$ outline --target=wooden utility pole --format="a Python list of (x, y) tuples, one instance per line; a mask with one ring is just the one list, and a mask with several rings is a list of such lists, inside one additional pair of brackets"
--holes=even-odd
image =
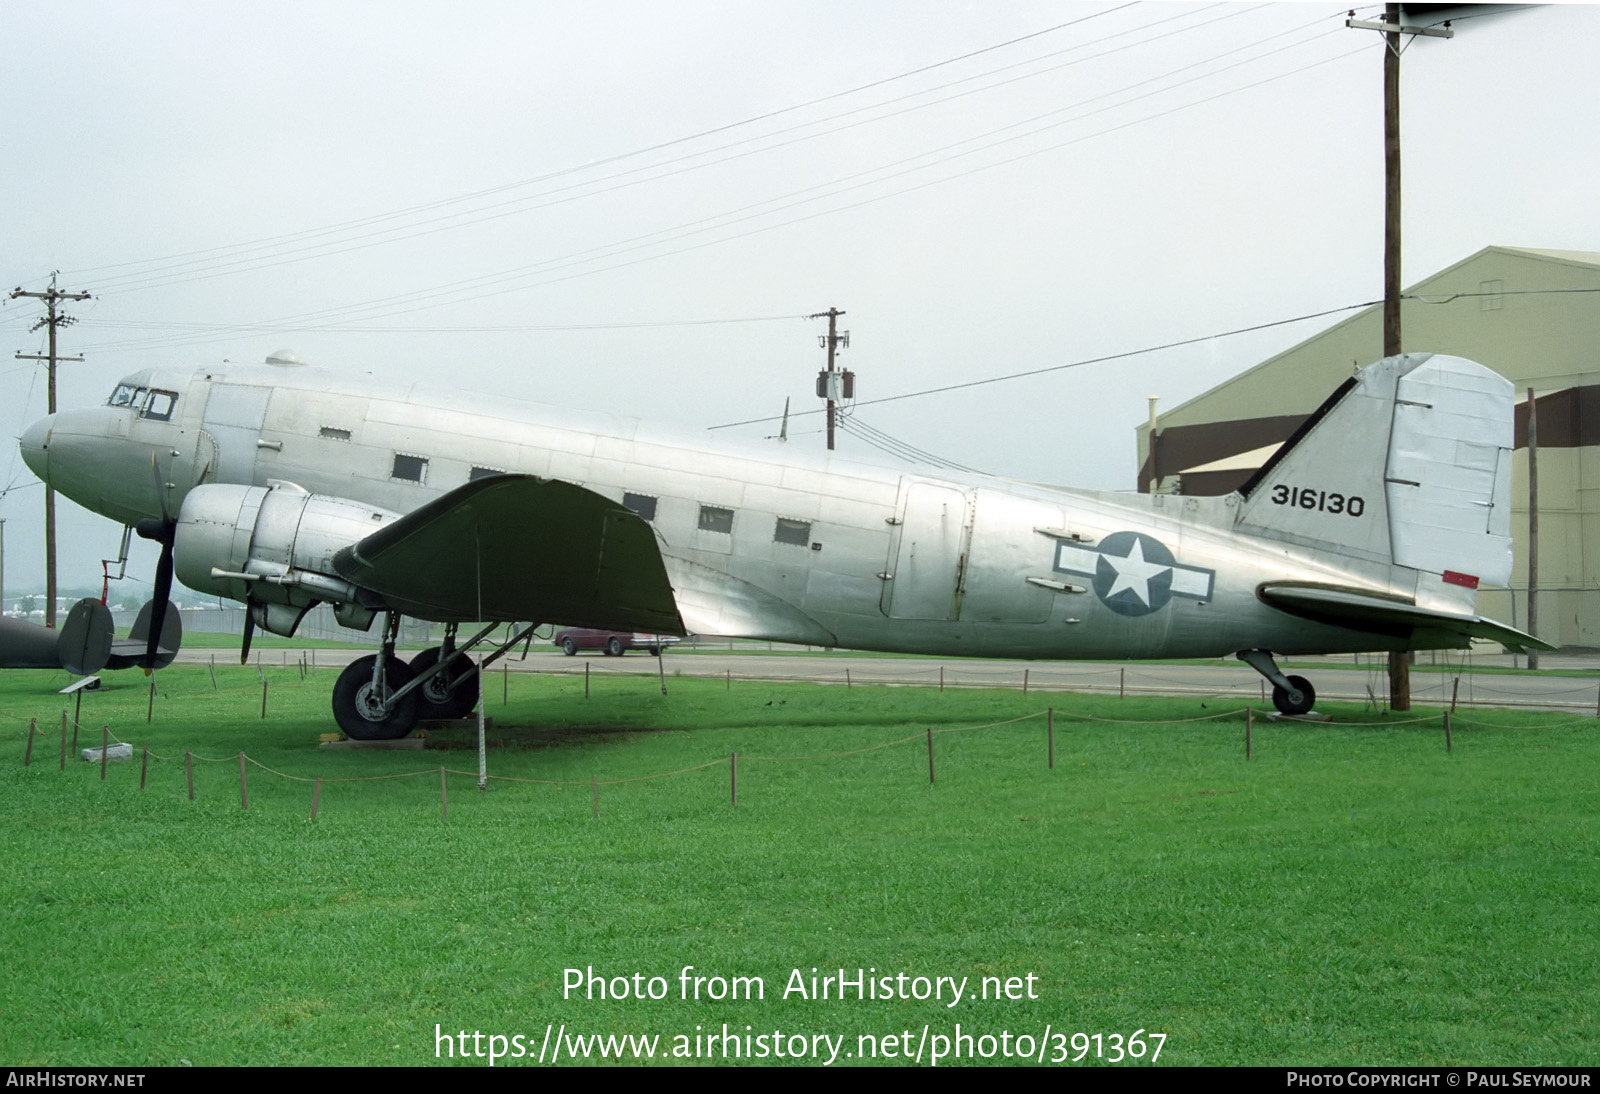
[[(48, 351), (47, 355), (15, 353), (18, 360), (43, 360), (48, 362), (47, 413), (56, 413), (56, 366), (58, 361), (83, 361), (82, 357), (59, 357), (57, 353), (57, 329), (77, 321), (59, 312), (59, 304), (65, 300), (80, 301), (90, 299), (90, 294), (60, 292), (56, 285), (56, 274), (52, 273), (50, 289), (42, 292), (27, 292), (18, 287), (11, 292), (10, 298), (29, 297), (44, 300), (48, 313), (30, 329), (35, 331), (43, 327), (48, 327)], [(54, 491), (45, 483), (46, 588), (45, 626), (52, 629), (56, 624), (57, 573), (56, 568)]]
[[(1539, 578), (1538, 569), (1539, 534), (1538, 515), (1539, 506), (1537, 460), (1538, 451), (1536, 403), (1534, 389), (1529, 387), (1528, 392), (1528, 411), (1527, 434), (1529, 521), (1527, 631), (1537, 637), (1538, 616), (1536, 596)], [(1527, 666), (1531, 671), (1538, 668), (1539, 653), (1530, 646), (1527, 650)]]
[[(1381, 31), (1385, 47), (1384, 70), (1384, 118), (1385, 190), (1383, 357), (1402, 354), (1401, 299), (1401, 237), (1400, 72), (1401, 35), (1421, 35), (1453, 37), (1447, 23), (1443, 28), (1407, 26), (1401, 24), (1401, 3), (1387, 3), (1383, 23), (1346, 19), (1347, 27)], [(1410, 710), (1410, 655), (1402, 650), (1388, 654), (1390, 708), (1399, 711)]]
[(849, 331), (839, 332), (837, 328), (837, 318), (847, 313), (835, 307), (823, 313), (818, 313), (807, 317), (814, 319), (826, 317), (829, 321), (828, 334), (821, 340), (828, 353), (826, 371), (819, 379), (818, 394), (827, 399), (826, 439), (827, 449), (831, 451), (835, 448), (836, 405), (833, 377), (836, 371), (835, 364), (836, 350), (841, 345), (849, 347)]
[[(1401, 297), (1401, 175), (1399, 94), (1400, 90), (1400, 33), (1396, 31), (1385, 32), (1384, 83), (1385, 225), (1383, 355), (1387, 357), (1402, 354)], [(1393, 651), (1387, 656), (1391, 710), (1406, 711), (1410, 710), (1410, 654), (1405, 651)], [(1400, 19), (1399, 3), (1386, 4), (1385, 22), (1397, 27)]]
[(1384, 129), (1385, 185), (1383, 352), (1385, 357), (1402, 354), (1401, 297), (1401, 250), (1402, 246), (1401, 217), (1400, 78), (1400, 4), (1386, 4), (1386, 24), (1397, 29), (1383, 33), (1385, 44), (1384, 71)]

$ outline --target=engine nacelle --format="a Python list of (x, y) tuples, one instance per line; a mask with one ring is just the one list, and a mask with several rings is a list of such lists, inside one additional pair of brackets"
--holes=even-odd
[(373, 614), (357, 603), (357, 589), (337, 575), (332, 563), (334, 554), (398, 518), (400, 514), (338, 497), (311, 494), (292, 483), (275, 482), (268, 487), (210, 483), (190, 489), (179, 512), (173, 547), (174, 573), (183, 584), (197, 591), (249, 603), (257, 623), (275, 633), (291, 635), (306, 610), (320, 602), (334, 602), (342, 623), (365, 629)]

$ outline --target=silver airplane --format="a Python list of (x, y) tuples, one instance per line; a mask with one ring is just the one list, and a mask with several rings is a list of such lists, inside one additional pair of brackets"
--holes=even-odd
[[(311, 606), (329, 602), (342, 625), (365, 630), (382, 614), (378, 653), (352, 663), (333, 687), (334, 718), (351, 738), (402, 737), (419, 718), (463, 716), (478, 700), (472, 649), (492, 662), (544, 623), (679, 635), (690, 632), (879, 651), (1048, 660), (1238, 656), (1270, 681), (1278, 710), (1303, 714), (1315, 701), (1309, 681), (1281, 673), (1273, 655), (1463, 647), (1479, 636), (1515, 649), (1549, 648), (1536, 638), (1475, 614), (1476, 587), (1509, 580), (1513, 385), (1488, 369), (1460, 358), (1415, 353), (1379, 361), (1343, 384), (1240, 492), (1219, 498), (1124, 494), (885, 467), (778, 447), (738, 448), (652, 430), (633, 420), (345, 376), (274, 357), (261, 366), (141, 371), (120, 381), (105, 406), (57, 413), (30, 426), (20, 443), (27, 465), (58, 491), (162, 544), (155, 600), (163, 604), (174, 573), (190, 588), (248, 604), (244, 655), (254, 626), (288, 637)], [(447, 624), (445, 643), (404, 663), (393, 652), (402, 616)], [(467, 622), (486, 626), (463, 639), (456, 629)]]

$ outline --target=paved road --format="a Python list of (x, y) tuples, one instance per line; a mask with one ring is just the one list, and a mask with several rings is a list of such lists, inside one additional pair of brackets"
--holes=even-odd
[[(1249, 667), (1232, 660), (1206, 664), (1067, 662), (911, 658), (833, 653), (770, 652), (746, 648), (740, 652), (673, 649), (661, 661), (640, 652), (614, 658), (598, 654), (567, 658), (558, 651), (531, 651), (526, 660), (508, 659), (506, 671), (575, 674), (667, 675), (840, 684), (999, 687), (1048, 691), (1070, 690), (1130, 694), (1214, 695), (1267, 701), (1265, 681)], [(1449, 704), (1454, 688), (1462, 705), (1532, 707), (1595, 714), (1600, 710), (1600, 655), (1576, 656), (1544, 655), (1541, 672), (1511, 674), (1478, 672), (1478, 667), (1510, 665), (1510, 656), (1475, 656), (1463, 661), (1460, 654), (1438, 654), (1439, 672), (1431, 671), (1432, 654), (1422, 654), (1412, 678), (1413, 700), (1419, 704)], [(1386, 675), (1381, 656), (1299, 658), (1286, 671), (1308, 677), (1320, 698), (1361, 702), (1386, 695)], [(346, 664), (370, 651), (354, 648), (262, 650), (251, 656), (265, 665), (296, 663), (303, 657), (320, 667)], [(179, 654), (181, 662), (204, 663), (213, 655), (220, 664), (236, 657), (232, 651), (191, 649)], [(1585, 676), (1556, 676), (1550, 671), (1581, 671)]]

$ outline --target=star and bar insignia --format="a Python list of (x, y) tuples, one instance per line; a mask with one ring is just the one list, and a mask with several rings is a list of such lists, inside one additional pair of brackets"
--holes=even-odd
[(1198, 600), (1211, 599), (1215, 571), (1180, 565), (1166, 545), (1148, 535), (1127, 530), (1111, 534), (1092, 547), (1059, 540), (1054, 563), (1054, 571), (1091, 578), (1095, 593), (1110, 609), (1124, 616), (1140, 616), (1160, 610), (1175, 596)]

